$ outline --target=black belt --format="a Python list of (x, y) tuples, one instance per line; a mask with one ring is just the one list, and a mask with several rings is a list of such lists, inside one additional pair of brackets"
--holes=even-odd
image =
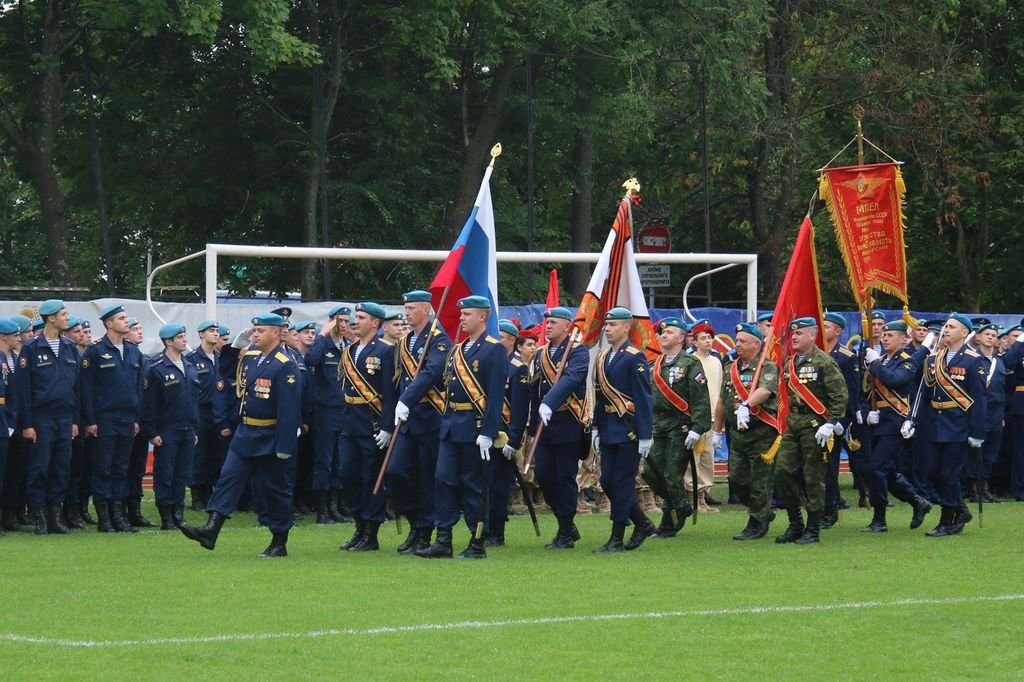
[(809, 406), (795, 403), (791, 404), (790, 412), (803, 415), (817, 415), (817, 413), (812, 409)]

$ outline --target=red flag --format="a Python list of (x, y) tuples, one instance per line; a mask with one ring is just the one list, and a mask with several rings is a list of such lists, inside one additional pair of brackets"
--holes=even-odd
[[(772, 319), (772, 329), (765, 341), (766, 357), (777, 364), (781, 370), (792, 351), (787, 326), (794, 318), (813, 317), (817, 322), (819, 332), (816, 342), (824, 351), (822, 307), (814, 245), (814, 228), (808, 215), (802, 222), (789, 265), (780, 292)], [(778, 394), (778, 419), (780, 431), (784, 429), (789, 409), (789, 396), (780, 370), (780, 384)]]
[(551, 269), (549, 276), (549, 285), (546, 300), (545, 309), (548, 309), (559, 306), (559, 299), (560, 301), (559, 291), (558, 274), (556, 269)]

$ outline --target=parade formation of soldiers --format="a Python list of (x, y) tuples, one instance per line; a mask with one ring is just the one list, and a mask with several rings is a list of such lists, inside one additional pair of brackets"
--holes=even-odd
[[(573, 313), (563, 306), (546, 309), (542, 326), (521, 330), (513, 320), (499, 319), (497, 338), (488, 332), (497, 313), (485, 296), (459, 299), (459, 331), (453, 340), (438, 323), (428, 291), (406, 292), (402, 315), (371, 301), (332, 307), (327, 321), (291, 321), (287, 307), (257, 315), (232, 339), (228, 329), (209, 319), (192, 331), (172, 322), (157, 330), (163, 350), (149, 357), (139, 350), (144, 330), (119, 304), (102, 310), (96, 330), (57, 299), (41, 303), (36, 321), (21, 315), (0, 319), (0, 411), (9, 437), (0, 439), (2, 530), (60, 534), (94, 525), (98, 531), (128, 533), (157, 525), (142, 514), (142, 483), (151, 449), (153, 486), (160, 530), (177, 531), (212, 551), (225, 522), (237, 510), (254, 510), (273, 538), (260, 557), (286, 557), (289, 532), (299, 514), (314, 514), (317, 524), (353, 523), (353, 535), (338, 548), (346, 552), (378, 551), (380, 527), (395, 517), (409, 529), (397, 552), (424, 558), (485, 558), (488, 549), (503, 546), (513, 492), (532, 508), (540, 493), (558, 526), (545, 549), (571, 551), (582, 538), (577, 526), (584, 461), (597, 466), (610, 517), (610, 535), (597, 554), (636, 550), (649, 538), (677, 538), (692, 514), (717, 511), (710, 495), (716, 449), (728, 448), (730, 500), (747, 508), (747, 524), (731, 537), (740, 542), (766, 538), (779, 509), (787, 520), (775, 543), (817, 544), (847, 504), (839, 488), (840, 454), (846, 450), (860, 505), (873, 511), (865, 532), (888, 533), (890, 496), (911, 506), (911, 530), (933, 515), (932, 538), (959, 534), (972, 519), (967, 501), (1024, 500), (1024, 336), (1020, 325), (1008, 329), (954, 312), (942, 321), (887, 319), (877, 310), (858, 348), (839, 344), (846, 319), (835, 313), (789, 320), (785, 332), (792, 351), (777, 365), (766, 347), (771, 315), (734, 328), (735, 348), (723, 355), (712, 349), (716, 333), (707, 320), (660, 319), (656, 329), (662, 351), (653, 361), (630, 341), (634, 313), (620, 306), (605, 313), (602, 343), (595, 354), (578, 342)], [(638, 472), (661, 505), (656, 524), (638, 492)], [(203, 526), (184, 521), (185, 502), (209, 515)]]

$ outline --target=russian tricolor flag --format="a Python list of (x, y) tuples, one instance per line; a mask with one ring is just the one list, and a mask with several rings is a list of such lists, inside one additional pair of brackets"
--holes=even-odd
[[(459, 299), (471, 295), (479, 295), (490, 299), (491, 309), (487, 331), (493, 337), (498, 338), (498, 308), (495, 229), (489, 182), (493, 167), (489, 166), (486, 171), (473, 209), (450, 253), (430, 285), (433, 306), (437, 312), (439, 321), (453, 340), (459, 337), (459, 310), (456, 305)], [(450, 290), (442, 306), (443, 291), (450, 286)]]

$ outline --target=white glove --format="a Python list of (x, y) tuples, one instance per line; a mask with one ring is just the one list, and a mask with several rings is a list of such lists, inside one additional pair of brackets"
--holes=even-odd
[(845, 430), (841, 423), (837, 423), (833, 427), (833, 432), (835, 436), (840, 437), (844, 434)]
[(510, 445), (506, 444), (502, 449), (502, 453), (506, 459), (510, 461), (514, 458), (517, 450)]
[(402, 422), (407, 421), (410, 414), (410, 408), (401, 401), (398, 401), (395, 408), (395, 425), (397, 426)]
[(866, 423), (869, 425), (877, 425), (880, 421), (880, 414), (878, 410), (873, 410), (868, 412)]
[(639, 453), (642, 458), (646, 459), (650, 453), (652, 445), (652, 439), (639, 439)]
[(246, 327), (237, 333), (231, 345), (236, 349), (243, 349), (249, 347), (252, 331), (252, 327)]
[(724, 432), (713, 432), (712, 438), (712, 442), (713, 448), (717, 450), (724, 444)]
[(538, 409), (538, 414), (541, 420), (546, 427), (550, 420), (553, 413), (552, 409), (546, 404), (542, 403)]
[(815, 435), (815, 439), (820, 447), (825, 447), (827, 444), (829, 439), (833, 434), (833, 425), (826, 423), (819, 427)]
[(599, 433), (596, 429), (591, 431), (592, 445), (592, 450), (596, 453), (600, 453), (600, 444)]
[(9, 438), (13, 436), (15, 430), (13, 427), (9, 427), (8, 430), (8, 436)]
[(276, 453), (276, 457), (281, 460), (286, 460), (290, 458), (291, 454), (281, 452), (277, 452), (279, 453)]
[(879, 352), (873, 347), (868, 347), (865, 352), (865, 362), (869, 365), (878, 360), (880, 356)]
[(862, 412), (861, 410), (857, 410), (855, 416), (856, 422), (858, 425), (862, 425), (864, 423), (863, 418)]
[(905, 420), (901, 426), (900, 431), (903, 438), (907, 440), (913, 438), (916, 430), (912, 421), (910, 420)]
[[(924, 346), (930, 350), (933, 349), (938, 338), (936, 333), (932, 331), (928, 333), (922, 343)], [(1022, 340), (1019, 336), (1018, 341)]]
[(374, 440), (376, 443), (379, 449), (386, 449), (393, 435), (389, 432), (381, 430), (374, 436)]
[(483, 435), (479, 435), (476, 440), (476, 443), (480, 450), (481, 459), (484, 461), (490, 461), (490, 450), (493, 444), (493, 439)]
[(691, 430), (687, 434), (684, 445), (688, 449), (693, 449), (696, 444), (700, 439), (702, 434)]
[(968, 442), (971, 448), (977, 449), (982, 447), (984, 443), (984, 439), (975, 438), (971, 437), (968, 437)]
[(750, 415), (750, 410), (748, 406), (740, 404), (737, 409), (737, 426), (739, 430), (745, 430), (749, 427)]

